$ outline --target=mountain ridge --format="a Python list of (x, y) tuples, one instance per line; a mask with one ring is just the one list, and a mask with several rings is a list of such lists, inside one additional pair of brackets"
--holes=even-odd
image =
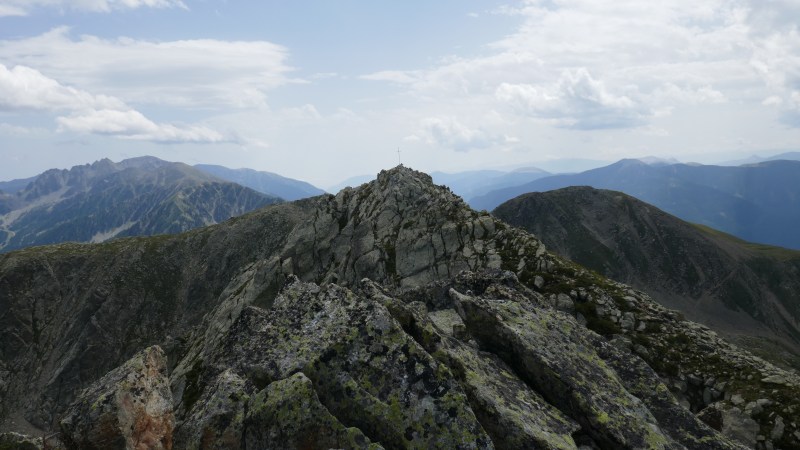
[(43, 173), (16, 194), (3, 196), (7, 205), (0, 219), (0, 252), (28, 246), (68, 241), (97, 241), (131, 235), (173, 233), (225, 220), (230, 217), (279, 200), (206, 174), (181, 163), (171, 163), (151, 157), (142, 157), (115, 163), (107, 159), (66, 170), (53, 169)]
[(571, 187), (540, 193), (529, 193), (508, 201), (494, 210), (493, 214), (512, 225), (521, 227), (542, 238), (550, 250), (611, 278), (630, 284), (648, 293), (662, 304), (685, 312), (690, 319), (704, 323), (729, 337), (749, 338), (756, 336), (783, 341), (783, 345), (792, 349), (794, 365), (800, 360), (800, 306), (795, 292), (800, 289), (800, 252), (750, 243), (712, 229), (685, 222), (622, 192), (599, 190), (588, 187)]
[(595, 188), (621, 191), (654, 205), (687, 221), (704, 225), (735, 235), (745, 240), (796, 249), (800, 249), (800, 236), (793, 232), (800, 224), (800, 161), (772, 161), (736, 167), (711, 166), (680, 164), (651, 166), (637, 160), (621, 160), (611, 165), (577, 174), (560, 175), (539, 179), (527, 184), (501, 190), (470, 200), (472, 207), (491, 210), (503, 202), (527, 192), (542, 192), (577, 185), (588, 185)]
[(197, 164), (193, 167), (222, 179), (233, 182), (265, 194), (291, 201), (323, 194), (325, 191), (306, 182), (285, 177), (274, 173), (245, 168), (233, 169), (217, 165)]
[[(239, 448), (271, 447), (285, 435), (292, 448), (334, 446), (329, 439), (392, 448), (484, 448), (540, 445), (546, 448), (743, 448), (731, 438), (755, 447), (759, 432), (777, 446), (795, 445), (796, 406), (800, 384), (796, 376), (737, 349), (706, 329), (655, 303), (645, 294), (602, 277), (548, 252), (536, 237), (471, 208), (445, 188), (434, 186), (429, 175), (398, 166), (359, 188), (264, 208), (216, 225), (176, 235), (122, 239), (106, 243), (41, 247), (0, 255), (0, 304), (11, 308), (0, 313), (0, 358), (5, 415), (19, 407), (36, 426), (60, 429), (71, 442), (93, 437), (139, 440), (136, 428), (97, 426), (133, 415), (144, 424), (156, 424), (156, 417), (131, 408), (152, 394), (170, 409), (158, 421), (158, 441), (182, 448), (216, 445)], [(85, 350), (106, 346), (121, 341), (100, 361)], [(143, 383), (132, 386), (114, 382), (126, 373)], [(141, 360), (165, 361), (150, 371), (141, 372)], [(691, 413), (719, 411), (718, 422)], [(166, 376), (171, 387), (168, 393), (147, 386), (163, 386)], [(79, 335), (65, 341), (66, 327)], [(337, 433), (333, 436), (312, 432), (321, 429)], [(114, 402), (117, 395), (132, 402)], [(770, 431), (783, 423), (780, 434)]]

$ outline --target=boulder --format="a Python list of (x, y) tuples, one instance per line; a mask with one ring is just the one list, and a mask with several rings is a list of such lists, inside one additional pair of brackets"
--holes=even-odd
[(68, 449), (143, 449), (168, 450), (172, 448), (174, 417), (172, 406), (172, 397), (167, 376), (167, 362), (163, 350), (158, 346), (152, 346), (140, 352), (121, 366), (113, 370), (84, 390), (75, 402), (70, 406), (60, 424), (62, 439)]

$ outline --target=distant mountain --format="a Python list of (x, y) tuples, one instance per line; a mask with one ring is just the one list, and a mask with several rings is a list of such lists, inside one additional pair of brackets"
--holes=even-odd
[(528, 167), (510, 171), (488, 170), (469, 171), (453, 173), (435, 172), (431, 173), (434, 183), (448, 186), (453, 192), (465, 199), (474, 197), (497, 189), (524, 184), (552, 174), (535, 167)]
[(656, 165), (654, 166), (665, 165), (680, 164), (680, 161), (674, 158), (664, 158), (653, 156), (646, 156), (648, 157), (634, 158), (649, 165)]
[(360, 175), (351, 177), (341, 182), (331, 186), (327, 187), (328, 191), (335, 194), (346, 187), (357, 187), (372, 180), (375, 177), (372, 175)]
[(593, 169), (605, 166), (611, 163), (613, 161), (575, 158), (562, 158), (544, 161), (537, 161), (528, 165), (533, 165), (538, 168), (553, 173), (575, 173)]
[(36, 179), (36, 176), (28, 178), (20, 179), (16, 179), (8, 181), (0, 181), (0, 191), (1, 191), (7, 194), (13, 194), (25, 188), (29, 184)]
[(233, 182), (271, 196), (279, 197), (288, 201), (296, 200), (324, 194), (324, 191), (306, 182), (284, 177), (274, 173), (244, 168), (240, 169), (231, 169), (223, 166), (199, 164), (193, 167), (227, 181)]
[(800, 161), (774, 161), (736, 167), (693, 165), (682, 164), (653, 166), (637, 160), (622, 160), (614, 164), (578, 174), (546, 177), (523, 185), (494, 191), (469, 201), (474, 208), (491, 210), (500, 204), (523, 193), (548, 191), (570, 186), (588, 186), (621, 191), (654, 205), (684, 220), (718, 229), (749, 241), (800, 249), (800, 175)]
[(718, 165), (731, 166), (737, 166), (747, 164), (754, 164), (767, 161), (788, 160), (793, 160), (797, 161), (800, 160), (800, 152), (795, 151), (793, 152), (786, 152), (772, 156), (764, 157), (757, 155), (753, 155), (747, 158), (722, 162)]
[(25, 188), (13, 194), (0, 195), (0, 252), (31, 246), (69, 241), (88, 242), (99, 242), (122, 236), (147, 235), (176, 233), (200, 226), (213, 224), (262, 206), (278, 202), (281, 200), (214, 177), (184, 164), (167, 162), (151, 157), (142, 157), (115, 163), (105, 158), (90, 165), (76, 166), (69, 170), (50, 170), (40, 175)]
[(541, 237), (548, 248), (603, 275), (641, 289), (666, 306), (680, 310), (690, 319), (708, 325), (754, 351), (772, 348), (767, 356), (800, 369), (800, 251), (749, 243), (709, 228), (690, 224), (624, 193), (583, 187), (570, 187), (547, 192), (525, 194), (500, 205), (493, 213), (496, 217)]

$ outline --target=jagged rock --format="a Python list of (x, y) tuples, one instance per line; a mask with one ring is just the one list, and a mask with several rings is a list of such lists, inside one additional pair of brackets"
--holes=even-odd
[[(450, 309), (430, 312), (419, 302), (405, 304), (382, 293), (379, 287), (367, 280), (360, 287), (370, 297), (386, 305), (393, 315), (411, 335), (424, 345), (425, 349), (442, 362), (448, 365), (467, 393), (471, 407), (482, 425), (498, 448), (525, 448), (574, 449), (576, 445), (571, 435), (580, 428), (575, 422), (551, 405), (513, 373), (512, 369), (491, 353), (483, 352), (464, 342), (456, 334), (451, 337), (447, 330), (448, 323), (441, 320), (444, 310), (446, 315), (457, 314), (455, 310)], [(454, 300), (463, 295), (451, 288), (447, 295)], [(464, 279), (463, 274), (458, 278)]]
[(175, 442), (180, 443), (180, 448), (188, 450), (210, 448), (226, 448), (233, 449), (241, 447), (244, 427), (244, 416), (247, 404), (256, 388), (230, 370), (226, 370), (219, 374), (212, 384), (200, 394), (200, 386), (194, 386), (194, 391), (190, 393), (189, 398), (193, 405), (197, 405), (187, 417), (177, 425), (175, 432)]
[(29, 436), (14, 432), (6, 432), (4, 433), (0, 433), (0, 449), (5, 450), (38, 450), (42, 449), (42, 439)]
[(172, 410), (172, 398), (166, 371), (166, 357), (160, 347), (152, 346), (142, 351), (118, 368), (110, 372), (84, 391), (67, 412), (65, 417), (60, 423), (63, 440), (69, 449), (138, 449), (143, 448), (168, 450), (172, 448), (174, 417)]
[(271, 383), (268, 387), (255, 395), (248, 404), (247, 415), (244, 421), (246, 432), (244, 440), (247, 448), (295, 448), (302, 449), (349, 448), (382, 449), (381, 445), (373, 444), (358, 428), (347, 428), (334, 417), (319, 400), (314, 390), (313, 383), (303, 374), (298, 372), (288, 378)]
[[(630, 447), (673, 448), (672, 440), (659, 430), (656, 421), (640, 401), (625, 390), (615, 373), (598, 358), (583, 335), (584, 329), (566, 318), (551, 311), (527, 308), (525, 304), (508, 300), (489, 301), (478, 298), (463, 298), (458, 300), (458, 306), (471, 333), (513, 367), (550, 402), (574, 417), (595, 440), (609, 447)], [(595, 360), (591, 366), (584, 363), (588, 360)]]
[[(199, 401), (187, 406), (192, 397), (186, 394), (199, 390), (203, 396), (223, 367), (258, 387), (268, 387), (301, 371), (311, 384), (304, 392), (312, 388), (322, 406), (337, 420), (383, 445), (394, 447), (461, 448), (491, 448), (492, 444), (471, 410), (466, 396), (448, 368), (434, 359), (406, 334), (383, 305), (363, 299), (347, 289), (334, 285), (320, 286), (296, 281), (289, 283), (268, 311), (246, 307), (216, 347), (208, 348), (201, 361), (182, 361), (177, 368), (173, 384), (186, 412), (186, 420), (191, 421), (203, 407)], [(262, 427), (281, 417), (261, 415)], [(259, 442), (269, 436), (251, 437)], [(355, 439), (356, 431), (352, 430), (346, 433)], [(182, 447), (184, 442), (177, 441), (175, 446)], [(189, 379), (192, 373), (198, 374), (194, 380)]]

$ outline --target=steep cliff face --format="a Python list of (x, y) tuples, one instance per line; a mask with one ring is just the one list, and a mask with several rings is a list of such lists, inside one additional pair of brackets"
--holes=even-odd
[[(358, 188), (291, 204), (274, 206), (219, 225), (172, 237), (131, 239), (103, 245), (50, 247), (9, 254), (0, 259), (3, 305), (13, 305), (2, 328), (20, 344), (3, 348), (5, 414), (22, 412), (39, 426), (52, 427), (92, 399), (98, 383), (78, 398), (79, 391), (147, 345), (162, 343), (168, 356), (175, 423), (174, 448), (259, 448), (282, 442), (294, 448), (366, 447), (403, 448), (578, 448), (738, 448), (738, 441), (756, 448), (758, 435), (769, 436), (770, 444), (784, 449), (798, 444), (793, 423), (800, 421), (797, 378), (741, 351), (626, 286), (612, 282), (547, 252), (538, 238), (471, 209), (446, 189), (434, 186), (428, 176), (399, 166)], [(112, 262), (119, 265), (118, 278), (97, 275)], [(118, 344), (101, 360), (87, 356), (112, 343)], [(88, 333), (76, 340), (64, 323)], [(178, 276), (159, 283), (170, 267)], [(736, 443), (713, 429), (736, 437)], [(42, 380), (27, 386), (25, 379)]]
[(540, 236), (550, 250), (613, 279), (627, 283), (648, 293), (662, 304), (685, 312), (689, 319), (701, 322), (773, 360), (796, 368), (800, 367), (800, 303), (797, 293), (800, 289), (800, 252), (791, 250), (749, 243), (717, 231), (687, 223), (652, 206), (620, 192), (593, 189), (589, 187), (571, 187), (548, 192), (526, 194), (501, 205), (492, 213), (506, 222)]

